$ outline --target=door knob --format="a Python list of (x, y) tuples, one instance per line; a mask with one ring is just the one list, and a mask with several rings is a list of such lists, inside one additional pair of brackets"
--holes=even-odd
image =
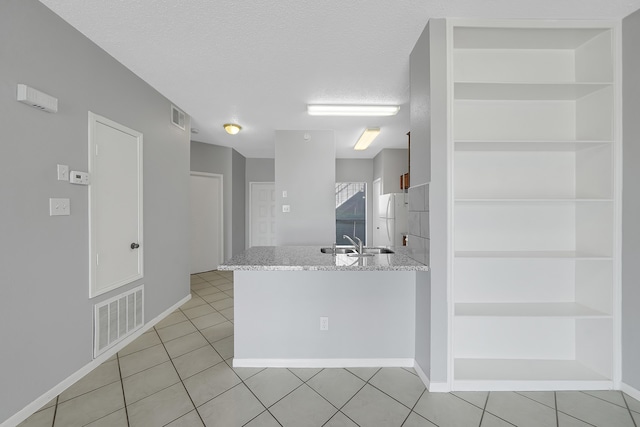
[(140, 245), (139, 244), (134, 242), (135, 243), (131, 243), (131, 246), (130, 244), (131, 249), (135, 249), (139, 248)]

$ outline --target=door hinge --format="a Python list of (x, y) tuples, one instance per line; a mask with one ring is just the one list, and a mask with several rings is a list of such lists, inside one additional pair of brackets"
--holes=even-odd
[(96, 254), (96, 266), (100, 265), (99, 264), (99, 254)]

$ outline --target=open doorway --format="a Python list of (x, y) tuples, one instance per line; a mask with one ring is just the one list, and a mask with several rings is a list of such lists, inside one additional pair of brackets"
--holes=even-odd
[(345, 234), (351, 237), (359, 237), (366, 245), (366, 231), (367, 227), (366, 220), (366, 183), (355, 182), (340, 182), (335, 185), (336, 195), (336, 237), (335, 242), (340, 245), (350, 245), (349, 241), (343, 238)]

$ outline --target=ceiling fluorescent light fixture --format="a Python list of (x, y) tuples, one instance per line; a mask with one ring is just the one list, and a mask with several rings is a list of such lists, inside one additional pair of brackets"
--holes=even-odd
[(399, 106), (395, 105), (307, 105), (308, 115), (325, 116), (392, 116), (397, 114), (400, 108)]
[(231, 123), (227, 123), (223, 125), (223, 126), (226, 132), (231, 135), (235, 135), (235, 134), (239, 133), (242, 128), (240, 125)]
[(364, 150), (368, 148), (368, 147), (378, 135), (380, 132), (380, 128), (367, 128), (360, 137), (354, 146), (354, 150)]

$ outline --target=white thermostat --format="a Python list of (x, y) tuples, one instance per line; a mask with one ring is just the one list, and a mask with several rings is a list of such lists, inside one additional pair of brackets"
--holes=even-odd
[(87, 172), (75, 171), (71, 171), (69, 174), (69, 179), (70, 183), (74, 184), (83, 185), (89, 185), (89, 173)]

